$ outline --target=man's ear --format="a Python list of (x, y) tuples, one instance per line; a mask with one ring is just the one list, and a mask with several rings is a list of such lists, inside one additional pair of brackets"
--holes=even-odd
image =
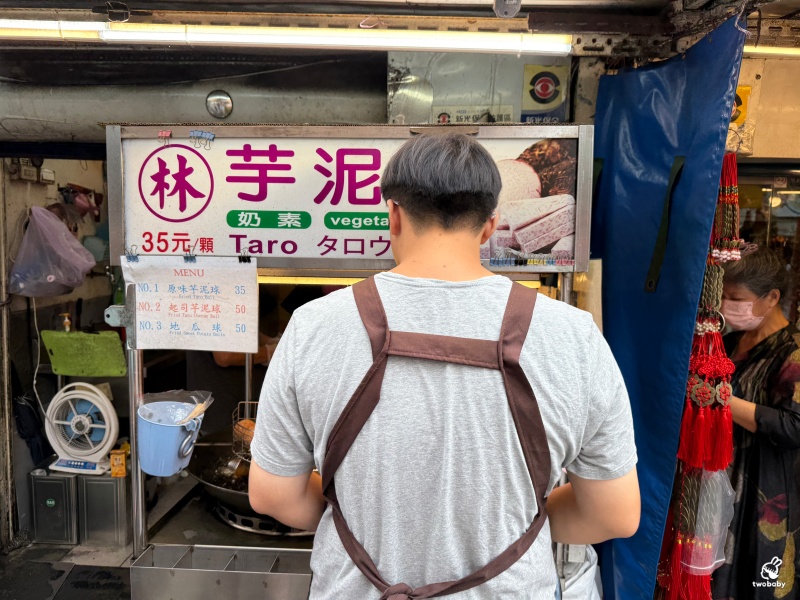
[(389, 220), (390, 236), (396, 236), (400, 234), (403, 227), (403, 217), (399, 205), (395, 204), (391, 199), (387, 201)]
[(495, 232), (499, 223), (499, 215), (496, 211), (491, 218), (485, 224), (481, 233), (481, 245), (485, 243)]

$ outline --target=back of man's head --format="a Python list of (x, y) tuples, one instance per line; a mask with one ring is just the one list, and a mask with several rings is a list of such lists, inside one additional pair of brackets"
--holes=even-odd
[(434, 225), (446, 230), (470, 229), (478, 232), (495, 211), (501, 187), (501, 178), (494, 161), (486, 149), (472, 137), (457, 133), (432, 133), (417, 136), (406, 142), (390, 160), (382, 176), (382, 191), (384, 199), (393, 201), (404, 210), (420, 233)]

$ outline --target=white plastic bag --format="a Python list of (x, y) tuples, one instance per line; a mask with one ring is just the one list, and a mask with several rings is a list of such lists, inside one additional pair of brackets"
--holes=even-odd
[(601, 600), (602, 594), (597, 554), (592, 546), (586, 546), (586, 557), (583, 563), (567, 563), (564, 567), (564, 576), (565, 580), (562, 585), (562, 600)]
[(700, 474), (696, 502), (696, 513), (692, 515), (695, 520), (693, 542), (685, 547), (682, 554), (682, 568), (690, 574), (708, 576), (725, 562), (724, 549), (730, 524), (734, 515), (734, 507), (735, 493), (730, 483), (729, 477), (725, 471), (710, 472), (703, 470)]
[(68, 293), (83, 283), (86, 274), (95, 266), (96, 262), (90, 252), (83, 247), (59, 218), (48, 210), (40, 207), (32, 207), (30, 220), (10, 275), (9, 293), (32, 297), (54, 296)]

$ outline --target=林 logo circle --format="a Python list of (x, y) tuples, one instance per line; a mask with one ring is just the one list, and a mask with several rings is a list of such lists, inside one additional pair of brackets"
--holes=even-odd
[(161, 147), (153, 152), (145, 159), (139, 172), (138, 183), (140, 197), (149, 211), (159, 219), (170, 222), (183, 222), (191, 220), (200, 215), (209, 205), (213, 195), (214, 185), (213, 173), (208, 162), (196, 149), (180, 144), (172, 144)]
[(541, 72), (534, 76), (530, 82), (531, 87), (530, 94), (534, 101), (541, 104), (546, 104), (556, 99), (560, 92), (560, 80), (554, 73), (548, 72)]

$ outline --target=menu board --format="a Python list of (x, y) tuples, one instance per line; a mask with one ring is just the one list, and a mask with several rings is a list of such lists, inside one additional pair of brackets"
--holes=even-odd
[[(259, 259), (262, 266), (307, 267), (391, 268), (393, 264), (386, 205), (380, 189), (384, 167), (407, 138), (397, 136), (397, 130), (386, 136), (325, 136), (331, 128), (303, 127), (305, 135), (286, 134), (289, 128), (213, 128), (217, 136), (202, 143), (182, 135), (189, 133), (175, 127), (169, 138), (147, 137), (133, 126), (130, 137), (121, 136), (125, 247), (146, 255), (182, 255), (190, 251), (200, 256), (237, 256), (245, 253)], [(550, 138), (546, 127), (496, 127), (489, 136), (475, 136), (496, 161), (503, 185), (499, 200), (500, 225), (494, 237), (480, 251), (488, 267), (506, 259), (521, 265), (537, 265), (530, 270), (571, 270), (588, 262), (588, 243), (576, 243), (582, 234), (587, 241), (590, 189), (579, 176), (579, 132), (554, 131)], [(252, 129), (252, 138), (241, 135)], [(360, 132), (358, 126), (345, 131)]]
[(121, 261), (125, 283), (132, 286), (135, 302), (135, 319), (133, 340), (137, 349), (176, 349), (256, 353), (258, 349), (258, 284), (255, 264), (234, 258), (197, 257), (188, 261), (183, 257), (142, 257), (122, 256)]

